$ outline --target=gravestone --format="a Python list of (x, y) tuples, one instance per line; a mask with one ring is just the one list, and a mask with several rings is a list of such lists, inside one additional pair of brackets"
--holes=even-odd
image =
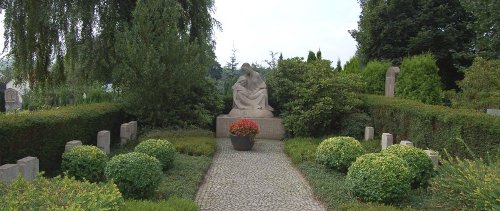
[(382, 136), (381, 144), (382, 150), (386, 149), (391, 145), (393, 144), (393, 135), (389, 133), (383, 133)]
[(104, 131), (99, 131), (97, 135), (97, 147), (104, 151), (107, 154), (111, 153), (110, 152), (110, 131), (106, 130), (102, 130)]
[(434, 166), (437, 167), (439, 164), (439, 153), (435, 151), (431, 150), (424, 150), (424, 151), (431, 159)]
[(500, 116), (500, 109), (487, 109), (487, 112), (486, 113), (490, 115), (496, 116)]
[(373, 140), (374, 138), (374, 128), (372, 127), (365, 127), (365, 133), (364, 140)]
[(407, 140), (404, 140), (400, 142), (400, 145), (410, 146), (413, 147), (414, 146), (412, 142)]
[(82, 146), (82, 142), (79, 140), (72, 140), (74, 141), (70, 141), (66, 143), (65, 148), (65, 152), (74, 147), (78, 146)]
[(130, 128), (131, 132), (131, 138), (132, 140), (136, 140), (137, 139), (138, 125), (137, 121), (131, 121), (128, 123), (131, 129)]
[(126, 144), (131, 138), (131, 129), (129, 124), (127, 123), (125, 123), (121, 125), (120, 130), (120, 136), (121, 142), (120, 142), (122, 146)]
[(1, 166), (0, 167), (0, 181), (5, 183), (9, 184), (16, 179), (16, 178), (20, 172), (19, 167), (19, 165), (15, 164), (6, 164)]
[(30, 181), (35, 179), (35, 178), (39, 171), (39, 162), (38, 158), (34, 157), (25, 157), (25, 158), (18, 160), (17, 163), (19, 165), (19, 169), (21, 173), (24, 177), (25, 179)]
[(4, 93), (5, 101), (5, 107), (6, 111), (13, 111), (17, 110), (21, 108), (21, 104), (19, 98), (19, 92), (16, 90), (11, 88), (7, 88)]
[(386, 73), (385, 88), (385, 96), (392, 97), (394, 97), (396, 80), (398, 75), (400, 71), (400, 68), (395, 66), (392, 66), (391, 68), (390, 66)]

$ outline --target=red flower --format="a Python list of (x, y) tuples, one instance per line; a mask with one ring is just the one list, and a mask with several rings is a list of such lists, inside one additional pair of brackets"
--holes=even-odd
[(241, 120), (233, 122), (230, 125), (229, 132), (234, 135), (239, 136), (254, 136), (259, 133), (259, 129), (257, 123), (254, 121), (246, 119), (241, 119)]

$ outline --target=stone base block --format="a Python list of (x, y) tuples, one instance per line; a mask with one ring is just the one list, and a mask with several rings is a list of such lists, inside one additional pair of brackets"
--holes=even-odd
[[(258, 139), (267, 139), (280, 140), (284, 138), (285, 131), (282, 122), (281, 118), (272, 117), (274, 118), (246, 118), (257, 122), (259, 126), (260, 133), (255, 137)], [(229, 132), (229, 127), (232, 122), (242, 119), (241, 118), (229, 117), (228, 115), (221, 115), (217, 117), (216, 124), (216, 138), (229, 138), (230, 133)]]

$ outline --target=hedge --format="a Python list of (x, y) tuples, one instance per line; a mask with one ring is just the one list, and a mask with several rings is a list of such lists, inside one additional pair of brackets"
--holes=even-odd
[(380, 136), (384, 132), (393, 134), (395, 144), (402, 140), (409, 140), (413, 142), (415, 146), (425, 149), (428, 148), (439, 151), (443, 153), (445, 149), (451, 155), (465, 158), (484, 157), (488, 154), (497, 157), (500, 153), (500, 117), (478, 112), (473, 110), (457, 109), (441, 106), (428, 105), (415, 101), (371, 95), (365, 95), (365, 110), (373, 119), (373, 124), (376, 136)]
[(45, 172), (49, 175), (53, 175), (60, 168), (62, 155), (63, 154), (66, 142), (73, 140), (81, 140), (84, 145), (96, 145), (98, 131), (103, 130), (111, 130), (112, 143), (118, 143), (120, 124), (124, 122), (125, 114), (119, 105), (110, 103), (99, 103), (97, 104), (90, 104), (64, 107), (56, 109), (45, 110), (30, 112), (24, 112), (2, 115), (0, 117), (0, 165), (8, 163), (15, 163), (17, 160), (27, 156), (36, 156), (40, 161), (40, 170)]

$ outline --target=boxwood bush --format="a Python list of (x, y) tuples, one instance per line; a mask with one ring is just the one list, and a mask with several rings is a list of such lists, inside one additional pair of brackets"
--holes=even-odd
[(168, 169), (173, 163), (176, 154), (176, 150), (173, 144), (166, 140), (158, 139), (150, 139), (144, 141), (140, 143), (135, 147), (135, 151), (147, 154), (156, 158), (160, 161), (161, 164), (163, 169)]
[(407, 162), (410, 172), (412, 179), (411, 183), (413, 188), (424, 187), (424, 188), (428, 187), (430, 180), (434, 173), (434, 167), (432, 161), (428, 155), (421, 149), (414, 147), (401, 145), (397, 144), (398, 145), (393, 145), (382, 151), (383, 154), (392, 154), (396, 156), (401, 158)]
[(374, 202), (391, 203), (403, 198), (410, 190), (410, 171), (407, 163), (402, 159), (392, 154), (370, 153), (358, 157), (354, 163), (349, 167), (347, 177), (348, 182), (352, 185), (352, 190), (354, 195), (364, 201)]
[(4, 194), (0, 194), (0, 209), (5, 210), (119, 210), (124, 203), (123, 197), (115, 184), (111, 182), (101, 183), (93, 183), (86, 181), (79, 181), (69, 177), (57, 177), (49, 179), (39, 175), (33, 182), (27, 181), (20, 177), (4, 189)]
[(130, 152), (132, 153), (121, 154), (114, 157), (106, 164), (105, 173), (106, 178), (111, 179), (116, 183), (123, 195), (127, 198), (144, 198), (152, 195), (159, 184), (162, 174), (161, 163), (156, 158), (140, 152)]
[(62, 171), (67, 173), (70, 176), (72, 176), (78, 179), (86, 179), (90, 181), (95, 182), (102, 181), (104, 178), (104, 171), (106, 164), (107, 160), (107, 156), (102, 150), (95, 146), (83, 145), (85, 146), (79, 146), (72, 148), (68, 151), (63, 154), (62, 163)]
[[(80, 140), (87, 145), (96, 145), (98, 131), (103, 130), (110, 130), (112, 134), (119, 134), (120, 125), (126, 117), (120, 105), (109, 103), (100, 103), (96, 104), (90, 104), (57, 108), (32, 112), (24, 112), (5, 115), (0, 118), (0, 163), (15, 163), (17, 160), (27, 156), (32, 156), (37, 157), (40, 161), (40, 170), (45, 172), (49, 175), (54, 175), (60, 169), (65, 143), (75, 139)], [(119, 135), (112, 135), (112, 143), (119, 143)]]
[(326, 139), (320, 143), (317, 149), (316, 154), (316, 158), (317, 162), (326, 166), (326, 167), (338, 170), (342, 172), (346, 172), (349, 167), (356, 159), (358, 157), (364, 154), (364, 149), (359, 141), (351, 137), (342, 136), (340, 137), (334, 137)]

